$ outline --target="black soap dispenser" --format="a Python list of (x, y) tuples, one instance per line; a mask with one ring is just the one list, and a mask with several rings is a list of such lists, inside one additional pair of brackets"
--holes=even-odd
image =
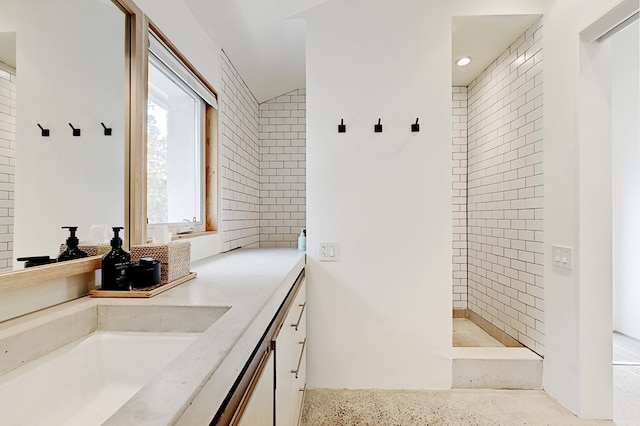
[(58, 256), (57, 261), (59, 262), (88, 257), (87, 253), (83, 251), (78, 248), (79, 241), (76, 235), (77, 227), (66, 226), (61, 229), (69, 229), (70, 235), (66, 241), (66, 249)]
[(131, 255), (122, 248), (122, 240), (119, 236), (119, 231), (123, 229), (122, 227), (113, 227), (114, 235), (111, 241), (111, 250), (102, 257), (102, 290), (115, 290), (126, 291), (130, 289), (130, 285), (128, 272), (131, 262)]

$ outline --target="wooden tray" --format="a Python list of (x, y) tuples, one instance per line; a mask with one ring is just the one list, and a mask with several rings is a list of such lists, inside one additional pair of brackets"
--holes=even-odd
[(192, 272), (188, 275), (164, 285), (159, 285), (141, 289), (137, 289), (126, 291), (114, 291), (95, 289), (90, 291), (89, 294), (91, 297), (106, 298), (149, 298), (166, 291), (183, 283), (195, 278), (197, 274)]

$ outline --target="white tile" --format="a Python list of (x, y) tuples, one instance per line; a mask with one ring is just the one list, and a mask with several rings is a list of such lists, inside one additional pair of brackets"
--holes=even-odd
[[(471, 273), (468, 278), (469, 304), (498, 327), (516, 333), (516, 338), (523, 337), (537, 349), (543, 347), (539, 332), (529, 333), (535, 326), (532, 317), (527, 316), (522, 301), (543, 304), (541, 288), (533, 285), (542, 269), (542, 165), (542, 87), (541, 82), (542, 60), (540, 23), (536, 23), (526, 34), (520, 37), (468, 87), (467, 111), (467, 180), (468, 234), (462, 234), (459, 222), (453, 229), (455, 242), (461, 237), (469, 239), (468, 264)], [(452, 88), (452, 98), (455, 102), (451, 116), (464, 112), (462, 88)], [(452, 212), (464, 199), (459, 187), (453, 187)], [(463, 175), (462, 162), (454, 161), (452, 175)], [(520, 313), (521, 323), (507, 301), (512, 300)], [(537, 289), (528, 294), (525, 282)], [(452, 122), (462, 128), (462, 121), (458, 119)], [(454, 154), (456, 145), (460, 140), (452, 139)], [(515, 318), (512, 325), (504, 318)], [(479, 292), (471, 298), (473, 288)], [(460, 262), (460, 257), (456, 256), (453, 263)], [(506, 285), (512, 285), (518, 290), (510, 289)], [(509, 315), (500, 312), (503, 308)], [(461, 160), (460, 156), (451, 160)]]

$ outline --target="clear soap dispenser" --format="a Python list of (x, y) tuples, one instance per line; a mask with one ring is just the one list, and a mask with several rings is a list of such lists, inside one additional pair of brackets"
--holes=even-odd
[(68, 226), (63, 226), (62, 229), (69, 229), (70, 234), (66, 241), (66, 249), (58, 256), (57, 261), (59, 262), (77, 259), (87, 257), (87, 253), (83, 251), (78, 248), (79, 241), (76, 236), (76, 232), (78, 227)]
[(130, 282), (128, 272), (131, 262), (131, 255), (122, 248), (122, 240), (119, 236), (119, 231), (123, 229), (122, 227), (113, 227), (114, 236), (111, 241), (111, 250), (102, 257), (102, 271), (101, 275), (102, 279), (102, 290), (115, 290), (126, 291), (130, 289)]

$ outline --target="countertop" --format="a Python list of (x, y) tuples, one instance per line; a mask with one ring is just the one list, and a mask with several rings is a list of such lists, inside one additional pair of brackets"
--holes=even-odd
[[(100, 299), (84, 298), (37, 313), (35, 321), (47, 321), (47, 316), (63, 315), (66, 310), (77, 310), (88, 304), (178, 306), (206, 306), (229, 307), (228, 311), (207, 329), (190, 345), (114, 414), (105, 425), (129, 425), (208, 424), (229, 391), (287, 294), (291, 286), (305, 265), (305, 254), (294, 249), (241, 249), (195, 262), (190, 269), (197, 273), (197, 278), (149, 299)], [(27, 316), (15, 321), (8, 321), (0, 326), (0, 333), (23, 327), (32, 320)]]

